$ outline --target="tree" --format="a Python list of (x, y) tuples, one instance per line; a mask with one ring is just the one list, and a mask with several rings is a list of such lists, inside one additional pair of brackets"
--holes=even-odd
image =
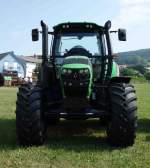
[(146, 72), (144, 75), (144, 77), (147, 79), (145, 80), (150, 80), (150, 72)]
[(133, 69), (138, 71), (142, 74), (146, 73), (145, 72), (145, 68), (144, 65), (137, 65), (131, 68), (133, 68)]
[(124, 57), (126, 56), (122, 57), (119, 57), (117, 60), (118, 64), (122, 64), (135, 65), (146, 65), (147, 64), (147, 60), (141, 56), (137, 56), (139, 55), (135, 56), (129, 56), (131, 57), (128, 56)]
[(131, 68), (124, 68), (126, 69), (122, 70), (122, 72), (121, 72), (123, 76), (138, 76), (139, 73), (137, 73), (139, 72)]

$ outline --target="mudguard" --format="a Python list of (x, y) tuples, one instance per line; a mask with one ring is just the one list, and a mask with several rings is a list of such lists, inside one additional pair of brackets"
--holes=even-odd
[(125, 77), (122, 76), (118, 77), (112, 77), (110, 81), (110, 83), (129, 83), (131, 79), (131, 77)]

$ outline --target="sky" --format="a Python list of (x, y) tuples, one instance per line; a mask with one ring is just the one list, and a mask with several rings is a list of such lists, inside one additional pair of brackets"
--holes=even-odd
[(52, 27), (57, 24), (63, 22), (74, 21), (85, 21), (94, 22), (100, 25), (104, 25), (107, 20), (112, 20), (112, 26), (111, 30), (116, 30), (119, 28), (123, 28), (127, 29), (127, 42), (119, 42), (116, 34), (113, 34), (112, 37), (113, 51), (118, 52), (134, 50), (146, 48), (150, 48), (150, 0), (21, 0), (0, 0), (0, 53), (2, 53), (10, 51), (14, 51), (16, 55), (26, 55), (41, 54), (41, 41), (32, 43), (31, 38), (31, 29), (36, 28), (40, 28), (40, 20), (44, 20), (48, 25), (50, 30), (52, 30)]

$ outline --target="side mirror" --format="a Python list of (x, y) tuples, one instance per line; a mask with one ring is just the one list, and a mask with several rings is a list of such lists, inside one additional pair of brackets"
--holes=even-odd
[(39, 33), (38, 29), (32, 29), (32, 41), (38, 41), (39, 39)]
[(121, 41), (126, 41), (126, 29), (118, 29), (118, 39)]

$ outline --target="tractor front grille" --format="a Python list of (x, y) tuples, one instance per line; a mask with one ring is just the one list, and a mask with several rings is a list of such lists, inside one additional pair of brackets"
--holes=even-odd
[(62, 75), (62, 80), (64, 88), (65, 96), (86, 97), (88, 92), (88, 90), (90, 79), (90, 74), (85, 74), (83, 75), (79, 73), (79, 70), (72, 70), (72, 74)]

